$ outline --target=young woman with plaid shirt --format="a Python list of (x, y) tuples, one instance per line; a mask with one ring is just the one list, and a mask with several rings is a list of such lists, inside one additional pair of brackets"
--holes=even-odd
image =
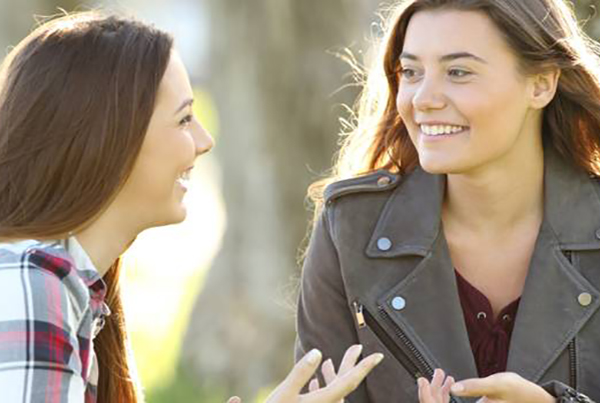
[[(124, 319), (118, 288), (119, 257), (143, 229), (182, 221), (187, 214), (182, 200), (187, 188), (187, 178), (196, 158), (211, 149), (214, 142), (192, 114), (193, 94), (186, 71), (169, 35), (143, 23), (116, 17), (86, 13), (64, 17), (42, 25), (12, 50), (2, 66), (0, 103), (0, 402), (136, 402), (141, 400), (129, 360)], [(268, 400), (272, 402), (336, 402), (352, 390), (383, 357), (375, 354), (356, 364), (361, 347), (350, 347), (343, 367), (325, 389), (313, 384), (310, 393), (299, 395), (301, 389), (318, 367), (322, 355), (316, 350), (306, 355)]]

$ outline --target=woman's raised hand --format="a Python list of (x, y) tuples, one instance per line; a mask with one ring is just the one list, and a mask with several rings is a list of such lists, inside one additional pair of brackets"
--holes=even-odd
[(426, 378), (419, 378), (418, 383), (419, 403), (448, 403), (450, 399), (450, 391), (451, 387), (454, 383), (454, 379), (450, 376), (446, 377), (444, 371), (440, 369), (436, 369), (430, 383)]
[(557, 400), (538, 385), (523, 378), (515, 373), (506, 372), (494, 374), (485, 378), (463, 380), (454, 384), (451, 389), (452, 394), (457, 396), (472, 397), (482, 397), (478, 402), (495, 403), (552, 403)]
[[(304, 394), (299, 393), (315, 374), (322, 359), (322, 354), (316, 349), (309, 352), (297, 363), (287, 377), (272, 393), (267, 399), (266, 403), (339, 403), (356, 388), (374, 367), (383, 359), (383, 355), (379, 353), (373, 354), (356, 363), (362, 351), (362, 345), (355, 345), (347, 349), (337, 374), (331, 360), (326, 360), (322, 367), (322, 373), (326, 383), (325, 387), (320, 387), (317, 379), (313, 379), (309, 385), (309, 392)], [(234, 397), (229, 399), (228, 403), (241, 403), (240, 398)]]

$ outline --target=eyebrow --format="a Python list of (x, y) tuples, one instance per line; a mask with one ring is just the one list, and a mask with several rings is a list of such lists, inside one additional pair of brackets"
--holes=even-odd
[[(468, 52), (458, 52), (444, 55), (438, 59), (442, 62), (446, 62), (464, 58), (472, 59), (481, 63), (488, 64), (486, 60)], [(407, 52), (403, 52), (399, 58), (401, 59), (405, 58), (411, 60), (418, 61), (419, 59), (417, 56)]]
[(189, 106), (193, 104), (194, 100), (195, 99), (190, 98), (188, 99), (187, 99), (179, 106), (175, 112), (175, 114), (179, 113), (180, 111)]

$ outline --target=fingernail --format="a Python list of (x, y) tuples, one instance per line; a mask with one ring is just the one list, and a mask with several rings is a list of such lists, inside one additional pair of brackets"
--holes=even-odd
[(423, 377), (419, 378), (418, 377), (417, 382), (418, 388), (422, 388), (424, 386), (425, 378), (421, 378)]
[(361, 344), (358, 344), (354, 346), (355, 349), (357, 353), (357, 355), (360, 355), (362, 353), (363, 347)]
[(307, 362), (311, 365), (317, 365), (321, 358), (321, 352), (317, 349), (312, 349), (308, 354), (307, 358)]
[(374, 365), (377, 365), (383, 360), (384, 356), (384, 355), (380, 353), (377, 353), (375, 356), (374, 361)]
[(451, 386), (451, 392), (454, 393), (460, 393), (464, 391), (465, 389), (462, 383), (456, 383)]

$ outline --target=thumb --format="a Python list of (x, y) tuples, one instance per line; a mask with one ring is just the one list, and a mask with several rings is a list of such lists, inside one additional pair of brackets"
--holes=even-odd
[(294, 367), (284, 381), (287, 391), (295, 395), (299, 394), (301, 390), (309, 381), (313, 376), (317, 369), (322, 359), (322, 353), (317, 349), (313, 349), (300, 360)]
[(453, 384), (450, 389), (451, 393), (456, 396), (463, 397), (476, 397), (485, 396), (490, 397), (496, 395), (500, 390), (500, 386), (494, 377), (468, 379)]

